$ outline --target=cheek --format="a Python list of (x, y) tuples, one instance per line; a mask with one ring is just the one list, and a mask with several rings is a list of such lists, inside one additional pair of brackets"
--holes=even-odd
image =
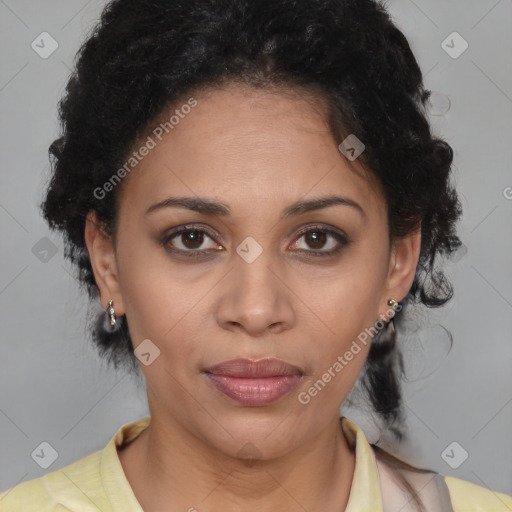
[(309, 350), (312, 372), (308, 377), (304, 392), (298, 400), (302, 403), (311, 402), (317, 413), (321, 415), (323, 409), (330, 410), (340, 406), (349, 394), (360, 374), (367, 358), (372, 342), (372, 332), (370, 328), (376, 323), (371, 311), (373, 303), (377, 308), (377, 301), (372, 300), (372, 287), (365, 288), (358, 286), (357, 292), (351, 293), (338, 291), (338, 299), (343, 299), (333, 307), (331, 302), (326, 304), (324, 311), (330, 307), (330, 318), (328, 335), (321, 337), (312, 335)]
[[(134, 349), (144, 340), (149, 340), (161, 351), (153, 364), (140, 366), (148, 378), (155, 380), (157, 374), (165, 381), (174, 380), (165, 371), (178, 378), (191, 370), (185, 363), (199, 360), (201, 352), (200, 339), (204, 323), (197, 318), (201, 311), (202, 304), (198, 304), (199, 299), (207, 292), (208, 277), (196, 283), (187, 278), (187, 274), (173, 268), (165, 251), (152, 242), (141, 242), (133, 245), (125, 244), (130, 250), (119, 250), (118, 254), (120, 283), (126, 315)], [(125, 231), (123, 242), (128, 241), (129, 237)]]
[(314, 300), (313, 305), (314, 312), (318, 312), (318, 318), (324, 326), (323, 330), (337, 339), (339, 344), (342, 339), (346, 342), (357, 336), (359, 332), (374, 324), (378, 318), (380, 301), (385, 280), (385, 266), (376, 258), (371, 260), (366, 258), (358, 251), (350, 255), (339, 267), (323, 280), (317, 282), (315, 287), (306, 286), (304, 293), (310, 303)]
[[(120, 288), (122, 294), (125, 311), (129, 324), (131, 336), (135, 347), (143, 340), (149, 338), (159, 346), (162, 340), (171, 332), (174, 325), (178, 320), (183, 306), (179, 299), (180, 293), (173, 284), (172, 275), (165, 268), (165, 251), (152, 241), (135, 236), (128, 230), (119, 233), (118, 252), (117, 256)], [(137, 243), (130, 241), (139, 239)]]
[[(304, 324), (310, 325), (309, 334), (312, 340), (311, 347), (312, 358), (317, 378), (329, 370), (337, 375), (333, 380), (337, 389), (344, 384), (350, 386), (357, 378), (363, 366), (370, 348), (375, 325), (379, 318), (379, 306), (386, 275), (386, 254), (377, 247), (362, 244), (337, 268), (336, 277), (321, 283), (321, 293), (312, 289), (307, 290), (306, 297), (316, 297), (313, 309), (317, 314), (317, 318), (312, 318)], [(315, 329), (320, 329), (315, 335)]]

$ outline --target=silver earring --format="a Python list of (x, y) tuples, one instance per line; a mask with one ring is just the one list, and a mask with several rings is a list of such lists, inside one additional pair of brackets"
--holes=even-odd
[(110, 300), (108, 304), (107, 303), (106, 311), (110, 318), (110, 325), (115, 327), (116, 321), (115, 313), (113, 305), (113, 300)]
[[(391, 330), (391, 338), (394, 342), (396, 339), (396, 335), (395, 320), (394, 315), (389, 322)], [(389, 299), (387, 303), (388, 305), (392, 307), (393, 311), (396, 312), (399, 306), (399, 302), (394, 299)]]
[[(388, 323), (388, 327), (392, 328), (391, 329), (391, 337), (394, 341), (396, 339), (396, 335), (395, 320), (394, 315)], [(396, 312), (399, 306), (399, 302), (394, 299), (389, 299), (387, 302), (388, 305), (392, 307), (393, 311)]]

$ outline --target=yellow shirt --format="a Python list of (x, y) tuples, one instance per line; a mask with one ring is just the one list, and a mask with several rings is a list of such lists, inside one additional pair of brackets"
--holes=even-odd
[[(96, 512), (143, 512), (127, 480), (118, 456), (117, 447), (135, 438), (150, 423), (150, 415), (122, 426), (111, 439), (105, 448), (89, 455), (69, 465), (38, 478), (23, 482), (5, 491), (0, 494), (0, 512), (63, 512), (67, 511)], [(355, 448), (356, 462), (348, 504), (345, 512), (383, 512), (383, 503), (379, 481), (379, 474), (374, 453), (362, 430), (347, 418), (342, 417), (341, 422), (344, 433), (351, 446)], [(512, 512), (512, 496), (494, 492), (478, 485), (453, 477), (444, 477), (454, 512)]]

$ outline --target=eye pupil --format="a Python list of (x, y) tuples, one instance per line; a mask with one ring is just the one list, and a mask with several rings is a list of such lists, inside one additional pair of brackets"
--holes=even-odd
[(311, 231), (305, 236), (308, 236), (313, 242), (313, 248), (317, 249), (323, 247), (324, 243), (325, 245), (326, 234), (322, 232), (312, 231)]
[[(185, 246), (190, 249), (196, 249), (202, 245), (204, 236), (202, 232), (197, 230), (189, 230), (189, 231), (182, 233), (182, 240)], [(191, 241), (192, 245), (189, 244)]]

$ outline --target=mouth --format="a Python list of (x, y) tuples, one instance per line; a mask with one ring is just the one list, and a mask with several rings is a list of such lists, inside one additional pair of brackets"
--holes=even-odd
[(203, 370), (209, 382), (226, 396), (245, 406), (260, 406), (273, 403), (288, 393), (299, 384), (304, 374), (301, 369), (282, 360), (274, 358), (266, 358), (261, 360), (239, 359), (229, 360)]

